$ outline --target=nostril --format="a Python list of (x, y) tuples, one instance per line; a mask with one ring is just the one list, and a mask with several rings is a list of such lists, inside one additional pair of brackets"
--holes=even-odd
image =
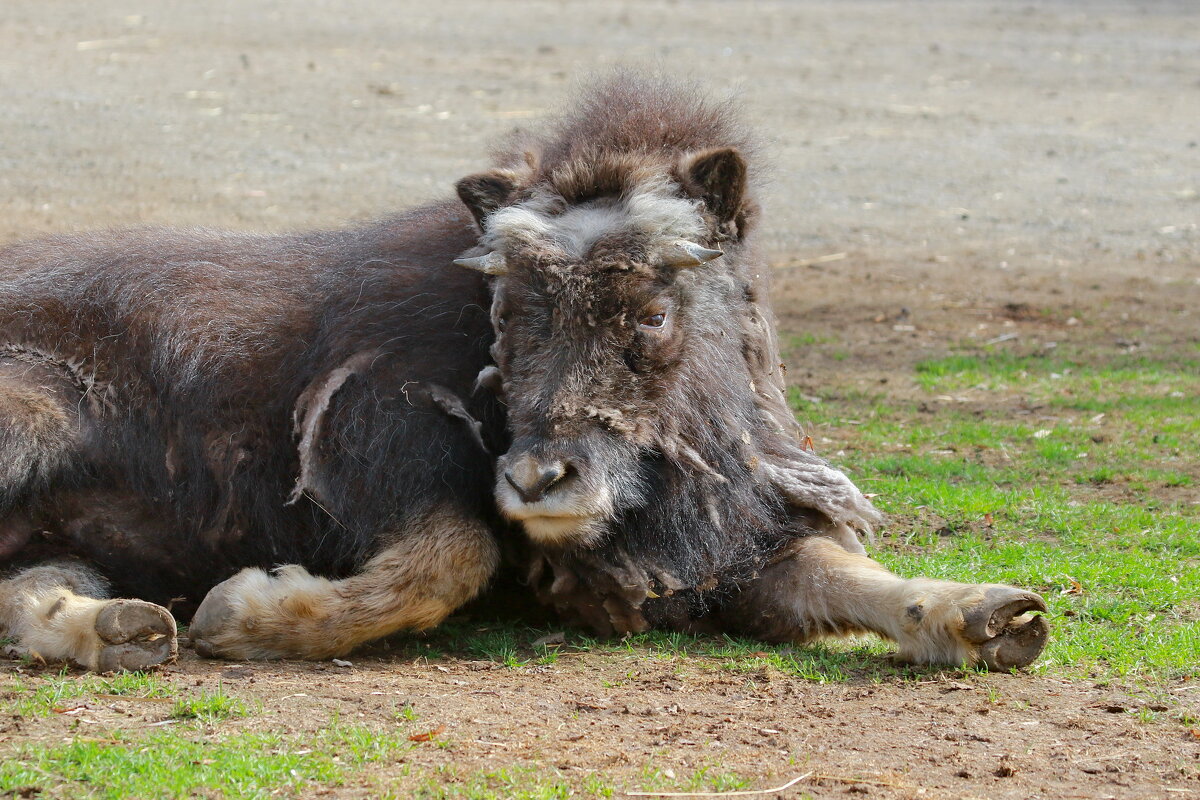
[(519, 462), (512, 468), (504, 472), (504, 479), (518, 494), (525, 503), (532, 503), (541, 500), (546, 493), (561, 483), (569, 475), (571, 468), (566, 464), (556, 461), (549, 464), (542, 464), (530, 459)]
[(558, 462), (556, 462), (543, 470), (537, 485), (542, 494), (559, 483), (566, 477), (568, 471), (566, 466)]
[(508, 484), (525, 500), (525, 490), (518, 482), (511, 471), (507, 470), (504, 473), (504, 477)]

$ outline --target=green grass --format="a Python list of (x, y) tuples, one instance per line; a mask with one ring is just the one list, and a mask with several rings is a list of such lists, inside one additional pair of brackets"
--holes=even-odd
[[(415, 780), (407, 780), (401, 785), (380, 793), (386, 798), (418, 798), (425, 800), (562, 800), (569, 798), (612, 798), (623, 794), (597, 774), (570, 780), (556, 770), (524, 766), (514, 766), (496, 770), (463, 773), (451, 764), (431, 771)], [(667, 768), (660, 768), (652, 761), (643, 766), (636, 786), (641, 791), (694, 792), (725, 792), (751, 789), (755, 784), (750, 779), (711, 763), (677, 776)]]
[(519, 657), (518, 653), (519, 649), (518, 634), (509, 628), (498, 626), (498, 629), (479, 632), (475, 635), (467, 637), (463, 643), (463, 649), (470, 655), (480, 659), (496, 662), (511, 668), (527, 665), (528, 661)]
[(781, 337), (782, 339), (784, 348), (788, 350), (798, 350), (816, 345), (830, 344), (836, 342), (835, 338), (810, 332), (799, 333), (785, 334)]
[(744, 777), (713, 764), (702, 766), (680, 776), (657, 767), (653, 762), (643, 767), (642, 778), (639, 788), (643, 791), (712, 792), (729, 792), (750, 790), (754, 788), (753, 782)]
[(246, 716), (250, 713), (244, 701), (227, 694), (219, 683), (215, 692), (202, 691), (198, 694), (190, 697), (181, 697), (176, 700), (169, 715), (174, 719), (194, 719), (206, 724), (210, 724), (229, 718)]
[[(515, 766), (489, 771), (479, 771), (463, 774), (452, 766), (433, 771), (419, 780), (391, 790), (384, 796), (391, 798), (418, 798), (422, 800), (531, 800), (564, 800), (580, 795), (560, 775), (530, 767)], [(611, 791), (595, 785), (592, 791), (585, 790), (584, 797), (613, 797)]]
[(140, 672), (123, 673), (105, 677), (93, 675), (75, 676), (63, 671), (57, 676), (39, 681), (36, 686), (31, 686), (19, 676), (13, 677), (5, 684), (0, 684), (0, 710), (18, 716), (43, 716), (64, 710), (83, 701), (95, 701), (104, 695), (155, 699), (172, 697), (175, 688), (156, 675)]
[[(315, 787), (370, 786), (369, 795), (384, 798), (423, 798), (429, 800), (556, 800), (574, 797), (609, 798), (619, 795), (609, 781), (598, 775), (568, 777), (552, 768), (516, 765), (490, 770), (461, 770), (453, 764), (415, 769), (404, 763), (405, 753), (414, 746), (403, 734), (334, 723), (323, 732), (302, 738), (274, 733), (241, 732), (228, 735), (204, 735), (195, 730), (165, 731), (139, 736), (117, 731), (49, 746), (26, 745), (0, 764), (0, 794), (22, 796), (58, 796), (64, 786), (78, 787), (71, 795), (99, 798), (212, 796), (232, 799), (306, 795)], [(640, 789), (674, 791), (727, 791), (751, 788), (753, 781), (711, 763), (677, 777), (649, 762), (637, 783)], [(373, 767), (376, 773), (364, 778), (362, 770)]]
[(898, 573), (960, 580), (1014, 583), (1041, 592), (1049, 602), (1054, 637), (1035, 670), (1048, 674), (1157, 681), (1196, 674), (1200, 648), (1200, 506), (1194, 488), (1200, 479), (1200, 360), (1190, 356), (1114, 356), (1092, 364), (1083, 357), (973, 353), (919, 363), (914, 380), (930, 399), (900, 403), (860, 394), (807, 404), (799, 393), (794, 396), (800, 417), (815, 431), (844, 431), (853, 419), (852, 439), (837, 457), (893, 520), (872, 553)]
[(50, 746), (26, 745), (0, 764), (0, 792), (29, 796), (42, 791), (54, 794), (63, 784), (76, 786), (90, 798), (218, 796), (228, 798), (264, 798), (284, 793), (295, 794), (310, 784), (339, 785), (363, 765), (395, 762), (412, 746), (404, 736), (373, 731), (361, 727), (337, 725), (308, 738), (288, 738), (278, 734), (244, 732), (226, 736), (208, 737), (191, 730), (180, 733), (164, 731), (138, 737), (118, 731), (109, 732), (106, 737), (82, 738)]

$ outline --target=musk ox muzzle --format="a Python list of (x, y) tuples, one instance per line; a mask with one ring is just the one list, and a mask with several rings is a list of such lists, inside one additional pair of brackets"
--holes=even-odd
[(519, 440), (497, 462), (495, 494), (500, 511), (511, 520), (521, 523), (531, 538), (543, 545), (556, 546), (588, 545), (602, 536), (604, 527), (612, 521), (620, 509), (629, 507), (642, 499), (639, 458), (633, 448), (616, 437), (597, 431), (568, 440)]

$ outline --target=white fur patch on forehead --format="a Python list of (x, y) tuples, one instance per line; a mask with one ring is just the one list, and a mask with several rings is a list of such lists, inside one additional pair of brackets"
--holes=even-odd
[(681, 239), (695, 240), (703, 238), (706, 231), (700, 202), (679, 197), (675, 184), (664, 175), (640, 183), (634, 190), (616, 199), (603, 199), (575, 206), (566, 205), (561, 197), (548, 192), (539, 194), (521, 203), (500, 209), (488, 217), (485, 244), (493, 250), (508, 252), (518, 246), (550, 246), (577, 260), (584, 258), (596, 241), (609, 233), (627, 231), (649, 238), (648, 246), (650, 250), (666, 249)]

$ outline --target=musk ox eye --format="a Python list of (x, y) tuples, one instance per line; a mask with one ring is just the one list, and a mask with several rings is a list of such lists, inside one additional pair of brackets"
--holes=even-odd
[(662, 312), (658, 312), (644, 317), (639, 320), (639, 326), (643, 328), (654, 329), (662, 328), (666, 320), (666, 314)]

